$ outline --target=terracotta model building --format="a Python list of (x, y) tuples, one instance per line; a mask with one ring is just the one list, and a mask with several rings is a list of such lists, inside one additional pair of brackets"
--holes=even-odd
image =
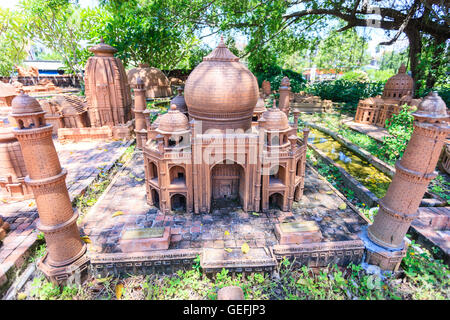
[(284, 77), (281, 82), (280, 84), (279, 91), (279, 107), (287, 116), (289, 115), (290, 105), (290, 95), (291, 91), (290, 84), (290, 80), (286, 77)]
[(27, 174), (25, 164), (19, 142), (14, 135), (12, 127), (0, 127), (0, 198), (14, 200), (22, 200), (34, 197), (33, 196), (31, 189), (26, 185), (24, 180)]
[(131, 110), (132, 101), (130, 87), (128, 83), (124, 67), (120, 59), (114, 57), (114, 53), (118, 51), (111, 46), (104, 43), (103, 38), (100, 43), (88, 49), (95, 54), (88, 59), (85, 69), (85, 88), (88, 110), (88, 115), (90, 127), (66, 127), (58, 129), (58, 136), (60, 140), (106, 139), (113, 138), (119, 139), (130, 138), (134, 128), (133, 117)]
[(323, 113), (332, 111), (333, 105), (332, 100), (322, 100), (320, 97), (307, 94), (305, 92), (293, 93), (293, 98), (292, 107), (299, 109), (300, 112), (311, 113)]
[(41, 100), (41, 105), (45, 112), (46, 122), (53, 125), (53, 133), (56, 134), (59, 128), (83, 128), (89, 126), (89, 119), (87, 111), (87, 105), (83, 99), (74, 95), (59, 95), (51, 99), (45, 100)]
[(383, 95), (359, 101), (355, 117), (355, 123), (372, 124), (384, 127), (387, 119), (391, 118), (393, 114), (398, 114), (402, 105), (407, 104), (411, 106), (416, 106), (420, 103), (421, 99), (412, 99), (412, 97), (414, 86), (413, 80), (410, 76), (406, 74), (406, 68), (403, 63), (397, 72), (399, 73), (387, 80), (384, 88)]
[(12, 99), (17, 95), (17, 92), (15, 87), (11, 85), (0, 81), (0, 107), (4, 107), (11, 106)]
[(38, 229), (44, 233), (47, 246), (47, 254), (37, 263), (42, 270), (53, 282), (58, 282), (68, 278), (76, 270), (86, 269), (88, 261), (85, 256), (86, 246), (80, 238), (80, 234), (77, 225), (78, 214), (74, 214), (65, 181), (67, 171), (62, 168), (52, 140), (52, 125), (46, 124), (43, 110), (37, 100), (21, 92), (12, 102), (12, 116), (16, 120), (18, 127), (13, 131), (20, 144), (22, 151), (28, 175), (25, 179), (26, 184), (32, 189), (35, 198), (39, 216)]
[(265, 97), (267, 97), (271, 95), (272, 94), (271, 89), (271, 85), (269, 81), (268, 80), (264, 80), (262, 83), (262, 90)]
[(437, 174), (435, 168), (445, 140), (450, 130), (450, 120), (445, 103), (435, 92), (431, 92), (419, 105), (417, 111), (413, 113), (414, 119), (414, 130), (403, 156), (396, 164), (396, 172), (384, 198), (379, 201), (380, 209), (374, 220), (373, 224), (368, 227), (368, 238), (375, 244), (383, 249), (379, 250), (368, 247), (368, 259), (369, 263), (380, 265), (382, 269), (392, 269), (392, 264), (398, 264), (404, 252), (404, 244), (403, 240), (412, 222), (418, 215), (418, 208), (429, 183)]
[(168, 79), (161, 70), (148, 66), (148, 64), (140, 64), (138, 68), (133, 68), (127, 72), (128, 82), (132, 88), (135, 88), (137, 79), (139, 77), (143, 80), (146, 93), (146, 98), (151, 98), (168, 97), (172, 95), (172, 90)]
[(169, 112), (158, 117), (158, 121), (149, 127), (149, 140), (144, 148), (147, 196), (148, 203), (158, 205), (163, 212), (181, 208), (198, 213), (205, 213), (226, 203), (233, 202), (239, 203), (244, 211), (259, 211), (268, 209), (271, 204), (283, 210), (290, 210), (294, 200), (299, 200), (303, 192), (306, 152), (306, 143), (297, 139), (297, 127), (290, 127), (286, 114), (275, 106), (262, 113), (256, 125), (252, 125), (252, 117), (259, 98), (259, 90), (256, 78), (222, 42), (193, 70), (186, 82), (184, 96), (191, 121), (172, 104)]
[(134, 107), (133, 111), (135, 115), (135, 122), (136, 144), (138, 149), (142, 149), (145, 144), (147, 140), (147, 125), (146, 118), (148, 118), (148, 114), (146, 112), (146, 103), (144, 83), (140, 77), (138, 77), (136, 83), (134, 90)]
[(187, 116), (188, 116), (188, 109), (186, 104), (185, 99), (183, 95), (183, 88), (179, 87), (177, 89), (178, 94), (171, 100), (170, 104), (172, 105), (172, 104), (176, 105), (178, 111), (179, 111)]

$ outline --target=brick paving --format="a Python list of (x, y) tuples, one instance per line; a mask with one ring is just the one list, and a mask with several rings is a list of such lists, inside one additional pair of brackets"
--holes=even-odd
[(115, 254), (119, 257), (123, 256), (119, 244), (122, 234), (129, 229), (171, 226), (172, 235), (168, 251), (180, 249), (225, 248), (239, 247), (245, 242), (251, 247), (270, 247), (278, 244), (274, 231), (274, 224), (284, 221), (288, 222), (296, 219), (316, 221), (320, 227), (323, 237), (322, 242), (345, 241), (360, 239), (356, 234), (366, 222), (350, 206), (342, 210), (338, 208), (344, 201), (332, 190), (328, 184), (307, 168), (304, 195), (301, 202), (295, 203), (292, 212), (283, 212), (276, 209), (272, 209), (265, 213), (244, 212), (240, 207), (234, 207), (215, 209), (209, 214), (198, 214), (174, 211), (169, 214), (164, 214), (155, 207), (146, 204), (145, 182), (143, 157), (141, 152), (136, 152), (131, 161), (116, 177), (104, 195), (86, 215), (80, 225), (82, 234), (89, 236), (91, 242), (88, 246), (88, 251), (91, 256), (96, 256)]
[[(63, 168), (67, 169), (68, 173), (66, 182), (71, 200), (72, 200), (85, 190), (97, 177), (102, 170), (108, 171), (121, 156), (131, 142), (117, 141), (104, 142), (100, 141), (61, 144), (54, 138), (54, 142)], [(25, 260), (28, 249), (35, 243), (37, 235), (36, 228), (36, 221), (38, 215), (34, 199), (30, 200), (10, 203), (3, 201), (0, 202), (0, 216), (9, 223), (11, 228), (3, 242), (0, 245), (0, 286), (7, 281), (6, 274), (13, 266), (20, 267)]]

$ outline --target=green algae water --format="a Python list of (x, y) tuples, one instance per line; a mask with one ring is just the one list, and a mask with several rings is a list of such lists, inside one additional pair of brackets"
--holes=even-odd
[(391, 178), (380, 171), (371, 164), (357, 156), (350, 150), (328, 135), (314, 128), (310, 128), (310, 133), (308, 137), (308, 143), (313, 145), (331, 159), (339, 166), (347, 171), (351, 175), (379, 198), (384, 196), (391, 181)]

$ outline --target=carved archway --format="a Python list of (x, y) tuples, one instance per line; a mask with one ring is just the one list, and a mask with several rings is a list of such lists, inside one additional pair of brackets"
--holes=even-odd
[(211, 201), (211, 207), (220, 207), (225, 205), (228, 203), (232, 204), (233, 203), (243, 205), (246, 197), (245, 182), (245, 168), (240, 164), (232, 160), (224, 160), (214, 164), (210, 171)]
[(177, 193), (171, 196), (171, 210), (176, 211), (181, 211), (185, 212), (186, 210), (186, 199), (185, 195)]
[(278, 209), (282, 210), (283, 206), (283, 202), (284, 198), (282, 194), (277, 192), (272, 194), (269, 197), (269, 209)]

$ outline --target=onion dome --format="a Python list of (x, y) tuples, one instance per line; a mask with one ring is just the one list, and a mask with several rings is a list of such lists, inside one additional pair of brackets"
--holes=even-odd
[(397, 72), (399, 73), (388, 79), (385, 85), (383, 94), (383, 98), (388, 99), (400, 100), (404, 95), (411, 95), (413, 91), (413, 87), (414, 85), (413, 80), (406, 72), (406, 68), (403, 63)]
[(11, 116), (18, 116), (26, 114), (37, 113), (42, 113), (44, 112), (41, 106), (38, 101), (34, 98), (26, 94), (21, 90), (20, 94), (13, 99), (12, 102), (12, 111)]
[(268, 109), (263, 114), (259, 121), (261, 125), (260, 126), (266, 130), (277, 131), (282, 131), (286, 130), (291, 129), (289, 125), (288, 119), (285, 113), (276, 107), (276, 103), (274, 99), (274, 104), (272, 108)]
[(89, 51), (94, 53), (95, 56), (111, 56), (118, 51), (117, 49), (109, 45), (104, 43), (104, 40), (102, 36), (99, 44), (92, 46), (94, 47), (89, 48)]
[(179, 111), (186, 114), (188, 113), (187, 107), (183, 93), (182, 95), (183, 90), (180, 86), (177, 90), (178, 91), (178, 95), (173, 98), (170, 103), (176, 105), (178, 111)]
[(188, 109), (189, 114), (193, 119), (202, 121), (202, 131), (212, 128), (221, 129), (236, 129), (240, 128), (246, 130), (251, 127), (251, 120), (254, 109), (258, 99), (258, 84), (256, 78), (225, 45), (222, 38), (219, 44), (208, 56), (204, 57), (202, 62), (192, 71), (187, 80), (185, 86), (185, 99)]
[(449, 121), (449, 116), (447, 107), (445, 103), (439, 95), (435, 92), (430, 92), (417, 107), (417, 111), (412, 114), (418, 120), (427, 120), (440, 121), (438, 120)]
[(160, 116), (159, 124), (157, 130), (161, 133), (169, 133), (182, 132), (186, 131), (190, 129), (188, 119), (184, 114), (177, 110), (176, 105), (171, 105), (170, 109), (167, 113)]

